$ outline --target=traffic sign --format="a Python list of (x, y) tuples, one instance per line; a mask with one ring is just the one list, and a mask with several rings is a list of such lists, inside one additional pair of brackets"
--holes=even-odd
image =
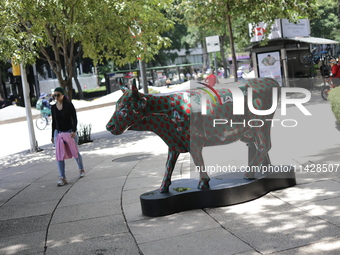
[(215, 36), (206, 37), (207, 52), (209, 53), (210, 52), (215, 52), (220, 51), (220, 47), (219, 36), (217, 35)]

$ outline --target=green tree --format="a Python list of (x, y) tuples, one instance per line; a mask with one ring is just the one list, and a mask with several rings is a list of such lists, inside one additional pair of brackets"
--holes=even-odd
[[(75, 69), (75, 58), (79, 56), (79, 52), (83, 52), (84, 57), (90, 57), (95, 64), (100, 63), (103, 59), (112, 60), (115, 64), (120, 65), (140, 59), (148, 61), (163, 47), (170, 45), (170, 40), (159, 35), (173, 26), (173, 22), (165, 17), (163, 10), (170, 6), (172, 0), (108, 0), (104, 1), (88, 0), (2, 0), (0, 4), (0, 49), (0, 58), (5, 59), (15, 58), (17, 62), (32, 63), (42, 54), (56, 75), (61, 86), (67, 89), (70, 99), (72, 95), (72, 79)], [(52, 57), (48, 52), (49, 46), (53, 51)]]
[(317, 37), (326, 38), (336, 40), (340, 40), (340, 23), (338, 17), (338, 4), (333, 0), (318, 0), (318, 8), (316, 12), (317, 17), (311, 21), (311, 35)]
[(187, 34), (188, 33), (187, 28), (186, 26), (180, 23), (176, 23), (172, 29), (162, 34), (162, 36), (169, 38), (171, 41), (171, 46), (167, 48), (162, 48), (159, 52), (159, 53), (154, 56), (154, 60), (151, 60), (150, 63), (153, 66), (164, 66), (168, 65), (169, 61), (174, 61), (178, 56), (178, 54), (170, 51), (171, 50), (177, 50), (179, 51), (184, 48), (189, 50), (189, 45), (182, 40), (183, 36)]
[[(248, 23), (257, 24), (260, 22), (265, 22), (270, 25), (278, 18), (286, 18), (292, 21), (307, 17), (311, 18), (315, 16), (316, 0), (304, 1), (306, 0), (286, 0), (282, 1), (272, 0), (261, 0), (257, 1), (249, 0), (183, 0), (179, 6), (179, 10), (183, 10), (185, 14), (186, 22), (190, 25), (205, 27), (209, 27), (211, 29), (217, 34), (223, 37), (228, 33), (229, 37), (231, 50), (234, 66), (236, 66), (236, 58), (234, 46), (234, 38), (232, 23), (240, 18), (246, 18), (247, 22), (244, 26), (248, 26)], [(236, 69), (234, 67), (234, 74), (235, 80), (237, 80)], [(249, 36), (247, 32), (244, 36)]]

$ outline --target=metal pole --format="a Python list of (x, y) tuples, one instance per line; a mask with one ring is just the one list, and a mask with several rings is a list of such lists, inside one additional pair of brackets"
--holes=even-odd
[(148, 89), (146, 73), (146, 68), (145, 61), (143, 60), (139, 60), (140, 69), (141, 79), (142, 79), (143, 91), (146, 94), (148, 94)]
[(31, 146), (30, 151), (32, 152), (36, 151), (35, 152), (39, 150), (37, 141), (36, 140), (35, 136), (33, 123), (32, 116), (30, 100), (29, 95), (29, 88), (27, 80), (26, 71), (23, 64), (21, 62), (20, 66), (21, 70), (21, 77), (23, 90), (24, 100), (26, 112), (27, 121), (30, 139), (30, 144)]
[(258, 78), (259, 76), (258, 69), (258, 65), (257, 61), (256, 54), (255, 52), (252, 52), (251, 56), (253, 65), (253, 69), (255, 74), (255, 78)]
[(284, 84), (285, 87), (290, 87), (289, 77), (288, 72), (288, 61), (286, 49), (281, 49), (281, 55), (283, 68), (284, 76), (283, 80), (284, 80), (283, 84), (282, 85)]
[(216, 82), (217, 84), (218, 74), (218, 68), (217, 61), (216, 52), (214, 52), (214, 58), (215, 70)]

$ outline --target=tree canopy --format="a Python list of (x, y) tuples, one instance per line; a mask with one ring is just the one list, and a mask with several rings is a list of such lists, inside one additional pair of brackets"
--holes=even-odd
[(178, 9), (184, 13), (186, 23), (190, 26), (198, 26), (202, 28), (209, 28), (211, 32), (221, 36), (225, 37), (228, 33), (230, 41), (231, 51), (233, 55), (233, 62), (236, 63), (236, 59), (234, 49), (232, 23), (238, 21), (247, 22), (244, 27), (243, 36), (249, 37), (249, 34), (246, 28), (248, 27), (248, 23), (257, 24), (261, 22), (265, 22), (271, 25), (275, 19), (286, 18), (293, 22), (305, 17), (312, 18), (315, 16), (316, 0), (311, 0), (307, 1), (303, 0), (286, 0), (282, 1), (272, 0), (261, 0), (257, 1), (249, 0), (194, 0), (183, 0), (181, 4), (178, 5)]
[[(88, 0), (5, 0), (0, 2), (0, 58), (5, 59), (15, 59), (19, 62), (28, 63), (33, 63), (40, 54), (47, 60), (57, 77), (62, 87), (67, 87), (71, 96), (72, 85), (71, 81), (74, 73), (75, 63), (74, 58), (81, 50), (85, 57), (90, 57), (96, 63), (100, 62), (105, 59), (114, 61), (118, 66), (130, 62), (134, 62), (138, 58), (149, 61), (160, 48), (168, 46), (170, 41), (160, 35), (173, 26), (173, 22), (164, 16), (164, 12), (170, 5), (173, 0), (108, 0), (104, 1)], [(53, 54), (48, 54), (49, 47), (53, 49)]]
[(335, 40), (340, 41), (340, 23), (338, 17), (338, 3), (333, 0), (318, 0), (318, 8), (316, 11), (316, 18), (311, 21), (311, 34), (316, 37), (326, 38)]
[[(294, 22), (301, 18), (328, 17), (326, 24), (321, 20), (313, 22), (327, 28), (318, 31), (321, 36), (327, 32), (338, 38), (336, 19), (336, 14), (326, 15), (331, 9), (333, 14), (337, 4), (330, 0), (286, 0), (282, 1), (272, 0), (156, 0), (107, 0), (103, 1), (87, 0), (5, 0), (0, 2), (0, 57), (4, 60), (15, 58), (17, 62), (32, 63), (39, 57), (44, 58), (50, 64), (62, 87), (72, 88), (71, 79), (74, 74), (75, 65), (74, 60), (79, 54), (92, 59), (95, 64), (100, 63), (104, 60), (111, 61), (118, 65), (136, 62), (137, 58), (148, 61), (155, 59), (154, 63), (162, 64), (163, 58), (173, 58), (175, 54), (161, 51), (172, 43), (172, 50), (184, 46), (183, 41), (189, 42), (193, 45), (198, 42), (204, 44), (206, 36), (218, 34), (222, 44), (226, 45), (226, 39), (230, 39), (229, 47), (234, 48), (233, 38), (245, 42), (249, 41), (248, 23), (256, 24), (262, 21), (270, 24), (277, 18), (286, 18)], [(174, 23), (180, 19), (184, 22), (185, 26)], [(225, 60), (225, 55), (222, 46), (221, 57)], [(194, 31), (195, 36), (188, 36), (190, 31)], [(172, 42), (168, 37), (174, 38)], [(169, 30), (175, 27), (179, 29)]]

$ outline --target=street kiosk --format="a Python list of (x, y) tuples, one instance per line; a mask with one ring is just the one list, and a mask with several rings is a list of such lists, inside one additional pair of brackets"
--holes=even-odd
[(251, 42), (255, 43), (247, 49), (251, 51), (251, 56), (255, 77), (271, 77), (277, 80), (281, 86), (292, 87), (302, 87), (310, 89), (316, 84), (324, 83), (324, 78), (329, 75), (329, 60), (332, 58), (338, 58), (340, 53), (338, 47), (340, 42), (324, 38), (310, 37), (310, 31), (309, 20), (300, 20), (296, 23), (291, 23), (286, 19), (276, 19), (274, 23), (270, 28), (271, 32), (267, 37), (269, 40), (266, 45), (261, 45), (266, 29), (269, 29), (265, 23), (260, 23), (255, 27), (249, 24), (249, 29), (252, 33)]

